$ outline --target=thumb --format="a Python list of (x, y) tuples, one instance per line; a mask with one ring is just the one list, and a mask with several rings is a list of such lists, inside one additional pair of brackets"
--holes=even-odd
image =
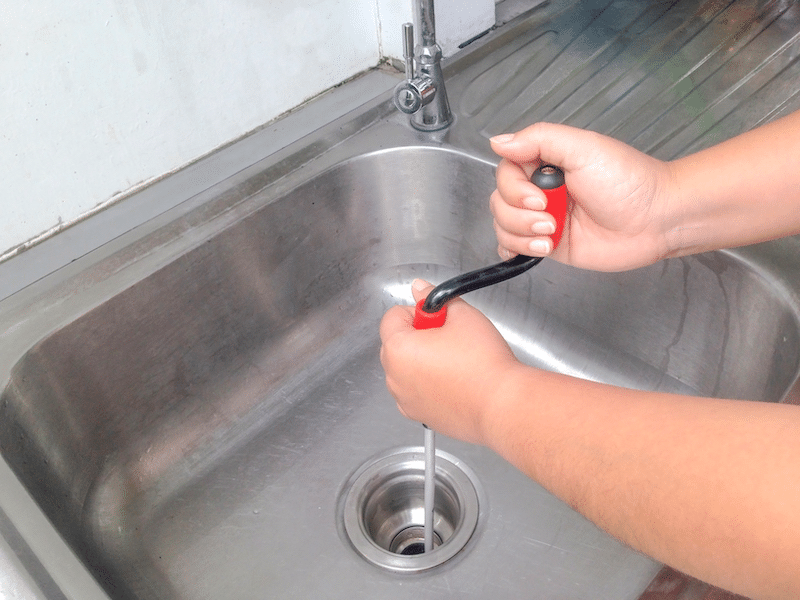
[(419, 302), (420, 300), (425, 299), (428, 295), (434, 288), (432, 284), (422, 279), (415, 279), (412, 283), (412, 292), (415, 302)]
[(541, 162), (557, 165), (566, 170), (570, 170), (575, 167), (573, 158), (586, 152), (586, 148), (596, 141), (593, 137), (593, 133), (562, 124), (539, 122), (514, 133), (502, 134), (490, 138), (491, 146), (495, 153), (517, 164), (527, 164)]
[(500, 156), (516, 164), (528, 164), (540, 162), (541, 156), (541, 145), (537, 135), (532, 131), (535, 126), (531, 126), (523, 130), (515, 133), (507, 133), (498, 135), (491, 137), (489, 141), (493, 151)]

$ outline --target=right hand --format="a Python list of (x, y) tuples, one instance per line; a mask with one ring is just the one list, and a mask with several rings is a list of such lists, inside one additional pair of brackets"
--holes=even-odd
[[(669, 165), (612, 138), (592, 132), (558, 124), (538, 123), (514, 134), (492, 138), (492, 149), (503, 158), (497, 169), (497, 188), (490, 198), (499, 246), (498, 252), (505, 260), (515, 255), (546, 256), (575, 267), (604, 271), (622, 271), (651, 264), (670, 255), (671, 249), (666, 235), (680, 214), (669, 204), (674, 203)], [(544, 211), (545, 195), (529, 181), (533, 172), (542, 162), (559, 166), (564, 172), (570, 201), (562, 240), (554, 252), (549, 234), (532, 229), (537, 224), (554, 226), (554, 218)]]

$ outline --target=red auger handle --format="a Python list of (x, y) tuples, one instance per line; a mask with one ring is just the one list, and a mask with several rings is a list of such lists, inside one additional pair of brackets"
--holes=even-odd
[[(531, 181), (544, 192), (547, 199), (546, 211), (556, 219), (556, 230), (551, 236), (554, 250), (558, 245), (562, 236), (566, 218), (567, 206), (567, 193), (563, 171), (557, 167), (545, 164), (540, 166), (531, 177)], [(434, 312), (427, 312), (423, 309), (424, 299), (417, 303), (413, 323), (414, 329), (429, 329), (442, 327), (446, 319), (447, 308), (446, 304)], [(463, 277), (486, 273), (493, 270), (501, 269), (507, 274), (505, 278), (514, 276), (518, 273), (511, 270), (511, 263), (519, 264), (521, 259), (525, 258), (526, 269), (534, 266), (528, 263), (538, 264), (541, 258), (532, 258), (520, 257), (467, 274)], [(486, 281), (485, 285), (489, 285), (497, 279)], [(453, 278), (450, 282), (455, 282), (459, 278)], [(440, 284), (440, 289), (448, 283)], [(473, 287), (466, 290), (478, 288)]]
[(532, 174), (531, 181), (544, 192), (547, 199), (547, 204), (545, 211), (552, 215), (556, 221), (556, 230), (551, 236), (554, 250), (558, 245), (562, 236), (565, 224), (567, 208), (567, 193), (563, 171), (556, 166), (543, 164)]
[(416, 304), (414, 317), (412, 323), (415, 330), (439, 328), (443, 326), (445, 322), (447, 313), (447, 304), (434, 313), (428, 313), (422, 309), (426, 299), (422, 299)]

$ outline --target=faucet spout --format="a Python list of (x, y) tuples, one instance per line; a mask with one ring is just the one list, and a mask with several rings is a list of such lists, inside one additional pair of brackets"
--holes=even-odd
[(433, 0), (417, 0), (415, 4), (416, 16), (420, 32), (420, 45), (413, 48), (413, 27), (409, 22), (403, 25), (404, 56), (406, 63), (406, 80), (397, 85), (394, 92), (394, 103), (401, 112), (411, 115), (411, 126), (422, 131), (437, 131), (450, 125), (453, 119), (446, 92), (444, 78), (441, 67), (442, 51), (436, 42), (434, 8)]

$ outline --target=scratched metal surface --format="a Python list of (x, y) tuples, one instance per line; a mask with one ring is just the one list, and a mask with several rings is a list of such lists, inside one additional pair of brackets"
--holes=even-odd
[(800, 6), (794, 1), (699, 1), (695, 0), (647, 2), (633, 0), (609, 2), (551, 2), (537, 9), (525, 21), (523, 34), (456, 76), (450, 90), (460, 113), (469, 121), (468, 127), (486, 137), (500, 132), (513, 131), (540, 120), (566, 123), (611, 135), (661, 159), (671, 159), (715, 143), (800, 108), (800, 93), (797, 82), (800, 77)]

